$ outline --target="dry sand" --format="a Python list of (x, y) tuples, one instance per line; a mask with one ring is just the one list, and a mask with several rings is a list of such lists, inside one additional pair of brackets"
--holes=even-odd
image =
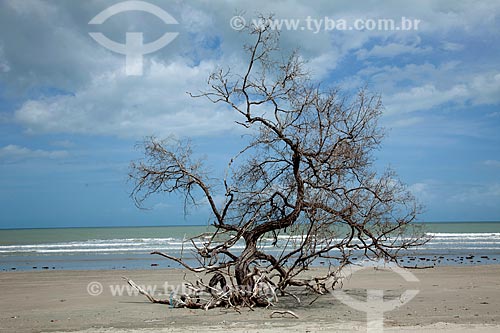
[[(301, 295), (302, 304), (297, 304), (292, 298), (284, 298), (272, 309), (257, 309), (253, 311), (243, 308), (240, 313), (227, 309), (200, 310), (172, 309), (164, 305), (151, 304), (141, 295), (112, 296), (110, 286), (126, 286), (120, 276), (125, 275), (139, 284), (157, 285), (157, 292), (163, 292), (165, 281), (171, 286), (178, 286), (184, 277), (183, 271), (171, 269), (150, 271), (74, 271), (12, 272), (0, 273), (1, 300), (0, 305), (0, 332), (38, 332), (69, 331), (92, 332), (218, 332), (299, 332), (366, 331), (366, 313), (352, 309), (330, 294), (321, 297), (309, 305), (316, 298), (311, 295)], [(398, 309), (384, 313), (384, 331), (483, 331), (500, 332), (500, 266), (494, 265), (457, 267), (453, 266), (411, 271), (420, 281), (409, 282), (394, 272), (369, 268), (354, 273), (344, 284), (343, 291), (360, 302), (365, 302), (367, 290), (382, 290), (385, 301), (398, 300)], [(92, 281), (99, 282), (104, 288), (99, 296), (90, 296), (86, 288)], [(290, 309), (301, 318), (297, 319), (286, 316), (270, 317), (272, 310)], [(405, 305), (400, 297), (405, 290), (419, 290), (418, 294)]]

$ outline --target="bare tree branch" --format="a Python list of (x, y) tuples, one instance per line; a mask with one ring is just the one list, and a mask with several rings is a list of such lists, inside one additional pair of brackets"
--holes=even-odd
[[(426, 235), (412, 226), (421, 208), (393, 171), (375, 173), (373, 166), (373, 151), (379, 147), (384, 133), (377, 124), (383, 108), (380, 97), (361, 89), (355, 96), (346, 97), (337, 89), (321, 89), (306, 72), (297, 52), (285, 57), (280, 53), (278, 35), (268, 26), (249, 26), (248, 31), (255, 39), (254, 44), (245, 47), (248, 52), (248, 67), (241, 73), (218, 69), (208, 78), (209, 90), (193, 96), (207, 98), (210, 102), (227, 106), (241, 116), (236, 124), (249, 129), (253, 136), (251, 142), (230, 161), (223, 180), (210, 179), (201, 161), (193, 159), (190, 141), (146, 139), (143, 145), (145, 158), (132, 164), (130, 176), (135, 185), (132, 195), (139, 207), (150, 195), (163, 192), (182, 194), (186, 206), (199, 204), (201, 196), (210, 208), (216, 230), (207, 241), (197, 242), (191, 240), (199, 266), (188, 265), (184, 259), (160, 252), (153, 253), (174, 261), (194, 272), (212, 274), (211, 283), (191, 285), (192, 295), (185, 295), (176, 305), (206, 308), (217, 306), (270, 306), (277, 300), (277, 290), (286, 295), (289, 286), (303, 286), (321, 295), (339, 284), (339, 271), (356, 257), (381, 258), (395, 262), (404, 251), (426, 243)], [(300, 274), (319, 260), (327, 262), (330, 268), (326, 275), (306, 279)], [(196, 301), (204, 291), (211, 296), (204, 302)], [(222, 204), (215, 201), (215, 196), (227, 198)]]

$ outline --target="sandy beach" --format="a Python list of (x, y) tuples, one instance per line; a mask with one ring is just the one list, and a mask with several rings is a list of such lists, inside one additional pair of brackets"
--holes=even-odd
[[(156, 294), (165, 294), (165, 288), (174, 288), (182, 283), (185, 271), (174, 269), (150, 271), (75, 271), (9, 272), (0, 274), (2, 293), (0, 308), (0, 332), (47, 332), (60, 331), (103, 332), (186, 332), (226, 331), (235, 332), (267, 332), (366, 331), (366, 313), (354, 309), (330, 294), (319, 297), (304, 293), (300, 295), (301, 305), (292, 298), (281, 298), (274, 308), (249, 310), (243, 307), (240, 313), (230, 309), (197, 310), (168, 308), (168, 306), (149, 303), (143, 296), (130, 293), (121, 277), (126, 276), (143, 285), (156, 287)], [(384, 301), (399, 300), (398, 307), (394, 310), (383, 313), (385, 331), (414, 331), (424, 329), (428, 331), (499, 331), (500, 324), (500, 265), (481, 265), (462, 267), (452, 266), (410, 271), (419, 281), (407, 281), (406, 277), (391, 271), (368, 268), (353, 273), (344, 283), (342, 292), (360, 302), (366, 302), (367, 290), (379, 290), (383, 292)], [(299, 320), (287, 315), (270, 316), (273, 310), (290, 310), (299, 315)], [(407, 290), (418, 290), (418, 294), (407, 303), (400, 297)], [(121, 289), (122, 295), (116, 295)]]

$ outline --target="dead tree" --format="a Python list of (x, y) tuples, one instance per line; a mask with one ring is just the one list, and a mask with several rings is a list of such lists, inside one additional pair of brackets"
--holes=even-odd
[[(146, 139), (143, 145), (145, 158), (132, 164), (131, 175), (135, 185), (132, 195), (139, 205), (150, 195), (162, 192), (182, 194), (186, 203), (197, 204), (200, 193), (210, 207), (215, 231), (210, 237), (191, 241), (200, 265), (193, 267), (184, 260), (159, 251), (154, 253), (175, 261), (194, 272), (208, 274), (211, 279), (207, 285), (201, 281), (189, 285), (193, 293), (170, 301), (171, 305), (198, 308), (210, 308), (216, 306), (268, 306), (273, 304), (279, 295), (286, 294), (290, 286), (303, 286), (320, 294), (335, 285), (338, 269), (349, 263), (352, 255), (396, 261), (401, 251), (425, 243), (425, 235), (411, 228), (419, 209), (412, 196), (392, 171), (376, 173), (373, 166), (373, 151), (379, 147), (383, 134), (377, 123), (382, 111), (381, 99), (362, 90), (352, 97), (344, 96), (337, 90), (323, 90), (320, 85), (314, 83), (297, 53), (283, 59), (279, 49), (278, 34), (265, 25), (249, 27), (249, 32), (256, 42), (247, 47), (248, 65), (242, 74), (219, 68), (209, 78), (209, 90), (193, 97), (205, 97), (215, 104), (227, 106), (241, 118), (236, 125), (245, 127), (253, 139), (229, 162), (225, 178), (220, 180), (210, 178), (202, 162), (193, 158), (192, 149), (188, 141)], [(300, 273), (319, 260), (332, 264), (323, 276), (304, 279)], [(234, 250), (235, 244), (245, 244), (242, 251)], [(221, 204), (214, 198), (225, 195), (225, 201)]]

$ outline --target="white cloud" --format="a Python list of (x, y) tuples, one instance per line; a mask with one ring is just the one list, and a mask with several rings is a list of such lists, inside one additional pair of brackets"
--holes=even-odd
[[(449, 102), (455, 106), (460, 106), (467, 102), (471, 105), (500, 104), (500, 73), (495, 70), (465, 73), (459, 68), (460, 63), (452, 62), (436, 66), (428, 64), (420, 65), (410, 65), (400, 68), (386, 66), (378, 69), (371, 67), (359, 72), (364, 76), (369, 75), (373, 80), (372, 84), (382, 91), (384, 103), (387, 109), (387, 114), (404, 113), (428, 110)], [(400, 88), (398, 83), (411, 80), (414, 85)]]
[(461, 75), (460, 70), (464, 66), (458, 61), (449, 61), (437, 65), (427, 62), (431, 59), (426, 58), (426, 62), (419, 64), (412, 63), (401, 66), (390, 65), (374, 66), (365, 67), (358, 71), (357, 76), (365, 80), (369, 80), (376, 87), (387, 93), (401, 90), (409, 86), (417, 86), (426, 84), (432, 82), (441, 86), (448, 86), (456, 84), (456, 76)]
[(157, 210), (170, 211), (172, 210), (173, 206), (172, 204), (164, 202), (158, 202), (160, 203), (155, 203), (152, 208), (153, 210)]
[(483, 164), (490, 167), (500, 168), (500, 161), (496, 160), (485, 160), (484, 162), (483, 160)]
[[(204, 89), (208, 72), (217, 65), (232, 65), (244, 63), (241, 50), (248, 37), (231, 29), (228, 20), (240, 10), (245, 12), (248, 18), (257, 17), (258, 13), (276, 13), (276, 18), (289, 19), (312, 17), (319, 20), (327, 16), (334, 19), (389, 18), (411, 17), (422, 20), (419, 31), (338, 31), (314, 33), (307, 31), (281, 31), (282, 48), (286, 51), (299, 46), (309, 69), (319, 79), (327, 78), (339, 66), (343, 60), (358, 56), (364, 59), (370, 57), (385, 58), (411, 54), (426, 56), (436, 51), (430, 45), (451, 51), (467, 47), (457, 42), (440, 42), (458, 34), (471, 38), (477, 36), (491, 39), (500, 5), (495, 1), (483, 3), (444, 1), (437, 3), (429, 1), (408, 4), (396, 3), (386, 6), (376, 2), (361, 7), (350, 1), (318, 1), (314, 7), (299, 1), (275, 2), (257, 0), (250, 2), (185, 2), (168, 3), (152, 0), (179, 20), (180, 36), (164, 49), (146, 57), (145, 62), (153, 62), (140, 81), (122, 75), (124, 56), (112, 53), (94, 42), (88, 35), (88, 20), (106, 7), (103, 2), (44, 2), (28, 1), (3, 1), (0, 13), (0, 32), (16, 25), (16, 32), (2, 36), (4, 55), (0, 55), (0, 71), (9, 71), (0, 80), (12, 88), (21, 85), (63, 90), (73, 94), (37, 96), (25, 101), (15, 114), (15, 119), (29, 131), (36, 133), (61, 132), (126, 136), (139, 136), (150, 134), (179, 133), (193, 135), (220, 133), (232, 128), (231, 116), (205, 101), (189, 99), (184, 92)], [(500, 74), (485, 67), (480, 70), (455, 61), (437, 65), (430, 56), (424, 63), (364, 68), (354, 77), (348, 72), (347, 89), (368, 82), (382, 94), (389, 113), (425, 110), (448, 102), (497, 103), (500, 98)], [(123, 37), (124, 30), (134, 26), (124, 13), (124, 20), (102, 26), (103, 31), (111, 38)], [(152, 27), (144, 33), (146, 38), (153, 38), (159, 27), (146, 19), (139, 22)], [(406, 126), (417, 120), (413, 118), (395, 125)]]
[(89, 3), (78, 5), (79, 15), (74, 15), (72, 6), (68, 3), (40, 1), (33, 0), (19, 1), (12, 0), (0, 3), (0, 31), (3, 31), (0, 39), (3, 46), (3, 63), (8, 65), (8, 70), (0, 80), (8, 82), (7, 88), (18, 93), (27, 89), (47, 87), (70, 91), (78, 88), (92, 77), (92, 74), (108, 69), (116, 68), (122, 65), (122, 56), (114, 54), (101, 47), (96, 47), (96, 43), (89, 37), (86, 31), (88, 20), (86, 16)]
[(426, 182), (418, 182), (413, 184), (409, 186), (409, 191), (420, 201), (424, 203), (427, 203), (432, 201), (436, 197), (436, 193), (434, 193), (433, 189), (433, 185), (434, 181), (430, 180), (432, 181)]
[(171, 134), (183, 135), (208, 135), (234, 129), (233, 114), (220, 106), (213, 104), (204, 98), (190, 98), (186, 92), (196, 93), (206, 88), (205, 83), (210, 72), (214, 70), (216, 64), (210, 61), (191, 67), (180, 59), (167, 65), (161, 63), (153, 62), (143, 77), (136, 78), (127, 76), (121, 71), (104, 74), (96, 78), (86, 87), (73, 95), (61, 95), (48, 98), (26, 101), (15, 113), (15, 119), (33, 133), (55, 132), (109, 135), (124, 137), (139, 137), (149, 135), (167, 136)]
[(499, 118), (500, 116), (500, 112), (496, 111), (497, 112), (492, 112), (486, 115), (487, 118)]
[(494, 183), (487, 184), (481, 183), (455, 183), (432, 180), (427, 180), (413, 184), (408, 188), (413, 194), (425, 204), (435, 208), (440, 205), (459, 204), (461, 208), (466, 208), (470, 205), (488, 207), (497, 207), (500, 196), (500, 183)]
[(424, 204), (424, 215), (429, 220), (439, 221), (440, 220), (456, 221), (493, 220), (497, 218), (499, 212), (498, 207), (498, 203), (500, 199), (500, 184), (496, 183), (456, 182), (443, 180), (427, 179), (409, 186), (409, 188), (419, 201)]
[(476, 104), (495, 104), (500, 102), (500, 72), (496, 71), (492, 71), (490, 72), (482, 73), (473, 77), (471, 81), (470, 86), (472, 90), (471, 97)]
[(336, 68), (338, 63), (342, 57), (340, 51), (336, 50), (332, 50), (332, 51), (321, 54), (318, 56), (314, 57), (304, 64), (308, 71), (315, 79), (320, 80), (328, 76), (329, 73)]
[(10, 67), (7, 60), (5, 58), (4, 49), (3, 51), (3, 46), (0, 41), (0, 72), (5, 72), (5, 73), (10, 71)]
[(357, 57), (362, 60), (373, 57), (384, 58), (390, 58), (398, 56), (404, 54), (421, 54), (428, 53), (432, 51), (432, 47), (420, 47), (415, 44), (411, 45), (398, 43), (389, 43), (384, 45), (376, 45), (370, 50), (365, 49), (361, 49), (356, 52)]
[(388, 114), (401, 113), (407, 113), (420, 110), (427, 110), (440, 105), (451, 101), (456, 102), (463, 102), (468, 95), (467, 87), (464, 85), (457, 85), (445, 90), (439, 90), (432, 84), (427, 84), (422, 86), (414, 87), (406, 91), (401, 92), (385, 97), (384, 102)]
[(73, 142), (69, 140), (59, 140), (49, 143), (53, 146), (66, 148), (70, 148), (75, 146), (74, 142)]
[(393, 128), (401, 128), (408, 127), (421, 123), (424, 119), (421, 117), (402, 117), (404, 118), (394, 120), (390, 122), (390, 127)]
[(57, 159), (66, 157), (69, 155), (67, 151), (63, 150), (57, 150), (51, 151), (38, 149), (34, 150), (29, 148), (11, 144), (0, 148), (0, 159), (17, 160), (29, 159), (34, 158), (40, 158)]
[(473, 186), (469, 186), (465, 187), (460, 191), (453, 195), (448, 198), (448, 202), (463, 204), (471, 204), (484, 206), (497, 207), (500, 197), (500, 184), (497, 183), (487, 184), (488, 185), (481, 184), (477, 184)]
[(456, 51), (460, 51), (464, 49), (464, 45), (462, 44), (450, 42), (448, 42), (445, 41), (441, 43), (441, 49), (447, 51), (453, 52)]

